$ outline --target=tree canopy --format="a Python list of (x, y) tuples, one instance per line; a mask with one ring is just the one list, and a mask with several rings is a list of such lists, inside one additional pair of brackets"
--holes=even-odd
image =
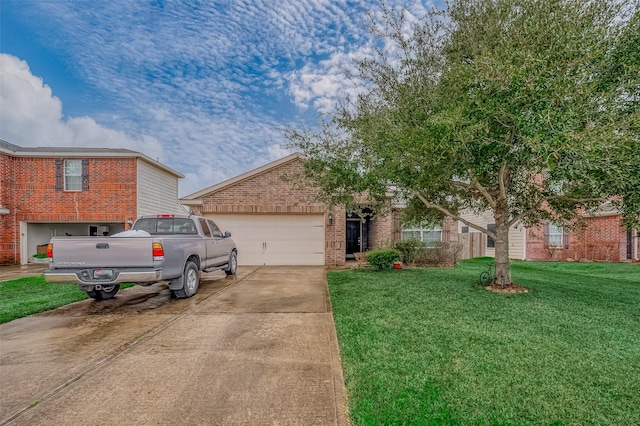
[(316, 181), (329, 202), (344, 204), (354, 203), (354, 195), (364, 192), (382, 203), (391, 187), (408, 202), (407, 217), (415, 221), (446, 216), (461, 220), (461, 210), (492, 211), (497, 224), (494, 232), (472, 223), (464, 223), (495, 238), (498, 282), (510, 284), (508, 264), (508, 229), (518, 223), (530, 225), (546, 220), (559, 222), (575, 219), (578, 211), (593, 209), (612, 198), (620, 209), (628, 226), (637, 225), (640, 212), (640, 23), (638, 3), (604, 0), (448, 0), (443, 9), (435, 9), (420, 19), (410, 21), (406, 12), (393, 10), (382, 3), (382, 19), (371, 13), (372, 30), (381, 42), (377, 54), (356, 62), (355, 77), (362, 83), (359, 95), (345, 99), (317, 130), (291, 128), (286, 132), (291, 144), (306, 155), (305, 173)]

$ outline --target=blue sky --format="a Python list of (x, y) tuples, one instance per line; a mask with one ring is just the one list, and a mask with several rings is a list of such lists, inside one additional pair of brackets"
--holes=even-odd
[[(0, 138), (20, 146), (85, 146), (123, 148), (139, 151), (186, 175), (178, 187), (182, 197), (287, 155), (282, 128), (288, 125), (314, 127), (320, 113), (330, 113), (340, 98), (355, 88), (343, 75), (354, 59), (370, 54), (374, 42), (365, 27), (366, 11), (379, 11), (377, 0), (280, 0), (170, 1), (0, 0)], [(389, 0), (390, 5), (404, 7), (415, 16), (422, 16), (430, 1)]]

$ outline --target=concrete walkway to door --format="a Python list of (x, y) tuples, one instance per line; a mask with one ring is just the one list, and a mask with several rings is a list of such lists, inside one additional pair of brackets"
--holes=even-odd
[[(82, 302), (74, 308), (18, 320), (0, 326), (0, 380), (4, 389), (0, 409), (0, 424), (131, 425), (199, 424), (204, 425), (348, 425), (346, 396), (324, 267), (243, 267), (235, 280), (219, 275), (202, 280), (200, 292), (193, 298), (185, 300), (168, 299), (165, 303), (142, 312), (113, 308), (98, 316), (95, 301)], [(115, 298), (126, 299), (126, 293)]]

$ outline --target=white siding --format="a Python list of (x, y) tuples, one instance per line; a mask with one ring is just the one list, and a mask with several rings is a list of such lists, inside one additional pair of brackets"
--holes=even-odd
[(159, 214), (163, 213), (174, 214), (184, 214), (187, 212), (178, 204), (178, 177), (173, 175), (153, 166), (145, 161), (138, 159), (137, 163), (138, 179), (137, 187), (138, 189), (138, 216), (152, 214)]
[[(509, 257), (512, 259), (524, 260), (526, 255), (525, 250), (526, 242), (526, 229), (521, 225), (512, 227), (509, 232)], [(495, 220), (491, 211), (486, 211), (479, 215), (477, 215), (470, 211), (466, 211), (461, 213), (462, 218), (475, 224), (486, 228), (487, 225), (495, 223)], [(495, 257), (495, 248), (490, 247), (486, 247), (486, 256)], [(465, 226), (462, 222), (458, 222), (458, 232), (462, 232), (462, 227)], [(475, 232), (474, 228), (470, 228), (468, 232)]]

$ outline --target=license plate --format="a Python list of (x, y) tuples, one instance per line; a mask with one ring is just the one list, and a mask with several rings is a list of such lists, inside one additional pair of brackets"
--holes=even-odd
[(93, 275), (94, 279), (101, 280), (109, 280), (113, 279), (113, 277), (114, 273), (112, 269), (98, 269), (94, 270)]

